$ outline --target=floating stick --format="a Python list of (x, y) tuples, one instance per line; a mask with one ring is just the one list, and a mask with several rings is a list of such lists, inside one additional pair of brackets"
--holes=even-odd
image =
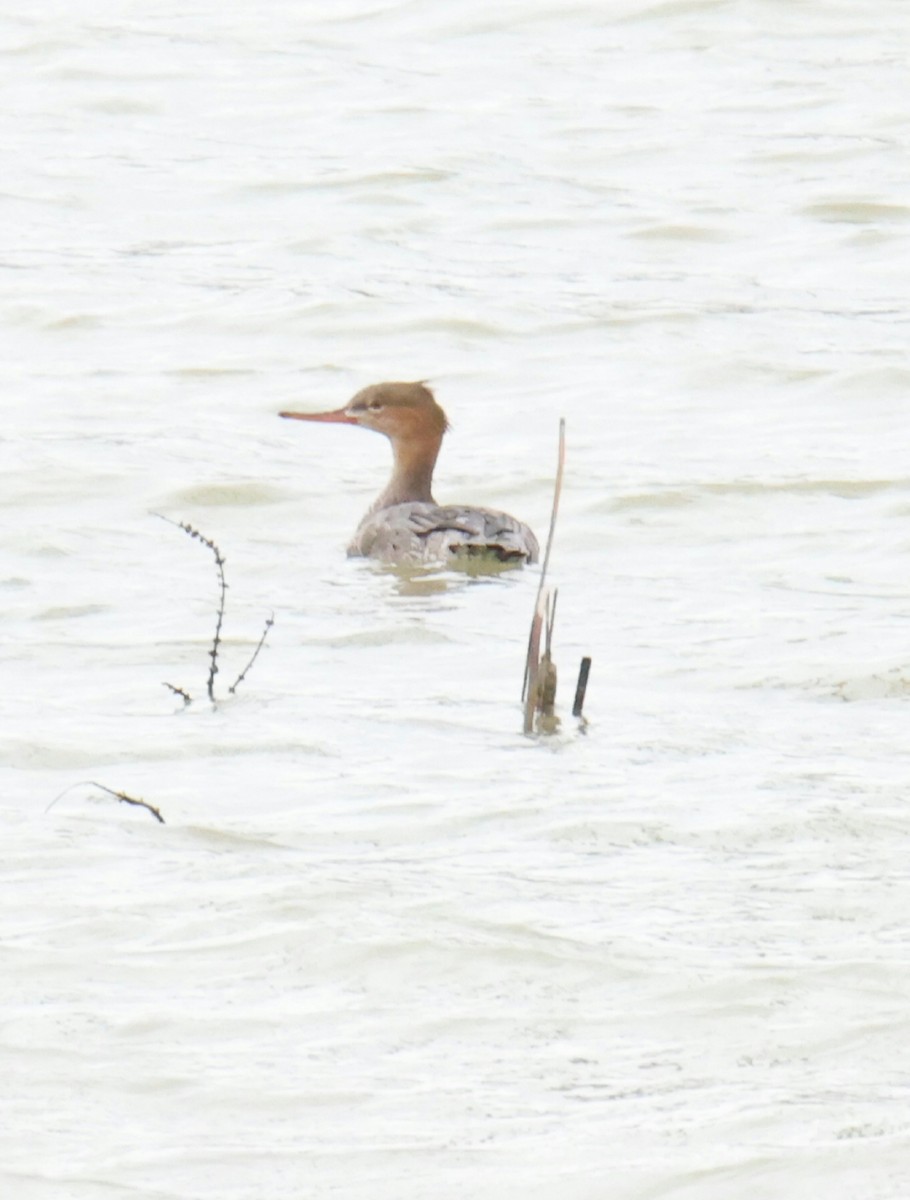
[(592, 661), (590, 656), (585, 656), (581, 660), (579, 673), (573, 706), (572, 713), (573, 717), (581, 717), (586, 691), (591, 664)]
[(178, 695), (183, 699), (185, 707), (192, 703), (192, 698), (185, 690), (170, 683), (165, 681), (163, 685), (176, 695)]
[(143, 800), (129, 796), (125, 792), (112, 789), (95, 781), (89, 780), (73, 784), (62, 792), (50, 803), (45, 811), (47, 812), (67, 793), (77, 787), (89, 786), (97, 788), (117, 798), (119, 802), (144, 808), (150, 812), (160, 824), (164, 825), (165, 821), (159, 809)]

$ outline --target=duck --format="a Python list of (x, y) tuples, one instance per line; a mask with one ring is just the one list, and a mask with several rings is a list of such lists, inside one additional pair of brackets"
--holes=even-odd
[(450, 427), (445, 413), (425, 382), (382, 382), (362, 388), (340, 409), (317, 412), (285, 411), (278, 414), (285, 419), (353, 425), (385, 435), (391, 443), (393, 466), (389, 481), (363, 516), (347, 548), (347, 556), (369, 558), (386, 564), (405, 566), (442, 565), (465, 567), (483, 562), (516, 566), (539, 561), (539, 543), (529, 526), (509, 514), (497, 510), (469, 505), (439, 505), (432, 494), (433, 474), (445, 433)]

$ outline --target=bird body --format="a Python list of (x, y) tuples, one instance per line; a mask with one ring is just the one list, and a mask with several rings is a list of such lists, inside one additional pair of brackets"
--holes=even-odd
[(521, 563), (537, 561), (538, 553), (536, 540), (527, 526), (505, 513), (490, 509), (459, 505), (441, 506), (431, 503), (416, 501), (391, 506), (366, 515), (360, 523), (348, 548), (348, 555), (371, 557), (388, 562), (469, 560), (485, 556), (492, 561)]

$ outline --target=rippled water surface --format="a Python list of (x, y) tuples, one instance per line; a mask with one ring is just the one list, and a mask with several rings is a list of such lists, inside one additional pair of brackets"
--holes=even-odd
[[(3, 880), (0, 889), (0, 1180), (16, 1200), (260, 1200), (264, 1197), (627, 1200), (771, 1200), (799, 1196), (902, 1200), (910, 1193), (907, 812), (910, 609), (907, 10), (903, 3), (689, 2), (327, 3), (39, 4), (0, 19), (4, 172), (0, 188), (2, 747)], [(344, 558), (345, 541), (386, 475), (388, 448), (371, 434), (278, 421), (280, 408), (337, 407), (365, 383), (428, 378), (453, 421), (437, 474), (437, 497), (501, 506), (547, 532), (559, 417), (568, 420), (569, 462), (554, 555), (561, 727), (552, 738), (523, 738), (518, 691), (538, 572), (407, 578)], [(197, 527), (224, 552), (228, 591), (215, 707), (205, 697), (218, 584), (211, 552), (154, 513)], [(569, 714), (573, 678), (582, 653), (594, 657), (584, 730)], [(267, 645), (234, 695), (227, 692), (273, 613)], [(165, 825), (86, 781), (156, 805)]]

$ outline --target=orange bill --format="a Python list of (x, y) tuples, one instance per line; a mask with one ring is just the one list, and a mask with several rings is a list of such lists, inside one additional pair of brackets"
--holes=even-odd
[(279, 412), (279, 416), (285, 418), (322, 422), (358, 424), (356, 418), (349, 415), (347, 409), (343, 408), (337, 410), (312, 413), (288, 411)]

